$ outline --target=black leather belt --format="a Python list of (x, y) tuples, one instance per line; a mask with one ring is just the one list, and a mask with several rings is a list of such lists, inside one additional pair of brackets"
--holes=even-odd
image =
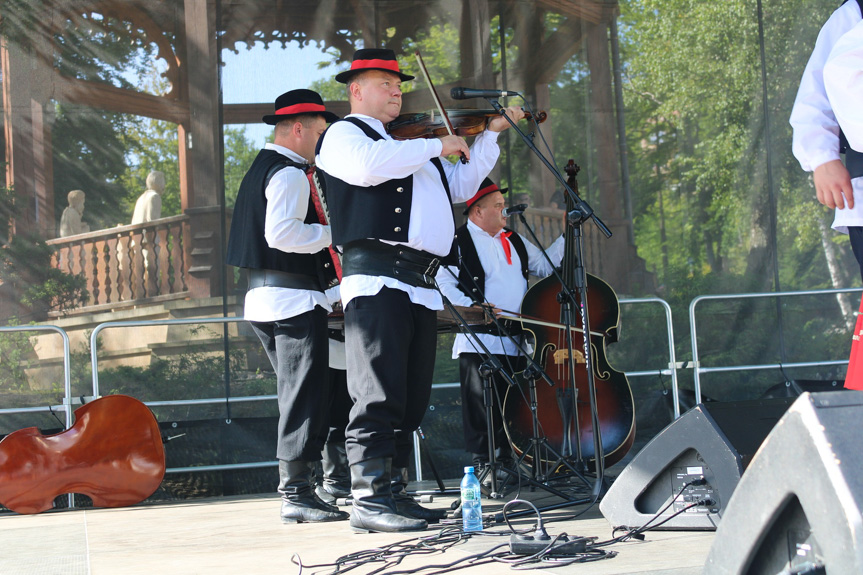
[(845, 164), (851, 178), (856, 178), (863, 177), (863, 152), (861, 152), (848, 148), (845, 153)]
[(264, 269), (249, 269), (249, 282), (248, 289), (260, 287), (273, 287), (319, 291), (324, 291), (318, 278), (300, 274)]
[(433, 288), (435, 284), (433, 279), (440, 265), (439, 258), (430, 253), (417, 250), (401, 245), (392, 245), (373, 240), (358, 240), (344, 246), (342, 262), (343, 276), (356, 275), (384, 276), (393, 278), (415, 287)]
[(845, 155), (845, 166), (848, 171), (851, 178), (863, 177), (863, 151), (859, 151), (851, 148), (844, 133), (840, 128), (839, 139), (839, 152)]

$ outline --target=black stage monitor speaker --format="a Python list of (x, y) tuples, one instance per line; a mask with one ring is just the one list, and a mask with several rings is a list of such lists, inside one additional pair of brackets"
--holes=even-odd
[[(666, 427), (642, 449), (616, 479), (600, 503), (601, 514), (614, 526), (640, 527), (652, 520), (657, 529), (680, 530), (714, 530), (744, 470), (766, 436), (796, 398), (785, 398), (699, 404)], [(704, 503), (682, 511), (696, 502)]]
[(830, 575), (863, 574), (863, 448), (860, 441), (863, 428), (863, 391), (848, 391), (844, 393), (808, 393), (801, 395), (769, 435), (744, 475), (728, 505), (708, 556), (704, 575), (774, 575), (780, 573), (826, 573)]

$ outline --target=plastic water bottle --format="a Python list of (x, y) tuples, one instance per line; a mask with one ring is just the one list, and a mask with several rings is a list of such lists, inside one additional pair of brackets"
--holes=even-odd
[(481, 501), (481, 493), (480, 484), (474, 473), (474, 467), (468, 466), (464, 468), (465, 474), (460, 485), (463, 526), (464, 532), (481, 531), (483, 528)]

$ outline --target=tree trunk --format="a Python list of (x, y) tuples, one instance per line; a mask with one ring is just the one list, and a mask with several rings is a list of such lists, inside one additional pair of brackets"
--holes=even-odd
[[(823, 218), (817, 218), (822, 246), (824, 250), (825, 257), (833, 288), (837, 289), (850, 284), (848, 275), (844, 269), (839, 265), (838, 248), (832, 241), (832, 237), (835, 233), (827, 224), (826, 220)], [(848, 330), (854, 330), (856, 322), (855, 309), (851, 303), (849, 294), (836, 294), (836, 298), (839, 305)]]

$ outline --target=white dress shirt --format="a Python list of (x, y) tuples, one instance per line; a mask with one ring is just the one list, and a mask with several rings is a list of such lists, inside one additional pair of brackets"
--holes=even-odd
[[(507, 261), (501, 238), (501, 231), (492, 236), (469, 220), (467, 227), (476, 248), (485, 276), (484, 289), (487, 302), (502, 310), (519, 311), (528, 286), (522, 272), (520, 257), (514, 247), (510, 246), (511, 266)], [(442, 292), (454, 305), (470, 306), (473, 301), (458, 288), (458, 268), (451, 266), (438, 272), (437, 279)], [(518, 346), (508, 337), (490, 334), (477, 334), (479, 338), (492, 354), (519, 356)], [(539, 249), (521, 235), (528, 257), (528, 268), (533, 276), (544, 277), (552, 273), (552, 268)], [(452, 358), (456, 358), (462, 353), (481, 353), (482, 348), (474, 344), (469, 337), (460, 333), (455, 338)], [(546, 250), (550, 259), (557, 265), (562, 260), (565, 244), (563, 235)]]
[(838, 40), (831, 51), (824, 69), (824, 84), (834, 113), (851, 147), (855, 150), (863, 153), (863, 18), (860, 22)]
[[(278, 171), (271, 179), (265, 190), (267, 205), (264, 234), (269, 247), (286, 252), (310, 254), (317, 253), (331, 244), (330, 226), (304, 223), (308, 207), (310, 189), (307, 177), (301, 170), (289, 167)], [(244, 318), (249, 321), (270, 322), (293, 317), (311, 310), (317, 305), (328, 311), (332, 311), (326, 295), (319, 291), (265, 286), (249, 290), (246, 295), (244, 309)], [(267, 142), (265, 148), (279, 153), (298, 163), (305, 163), (305, 159), (287, 148)]]
[[(838, 142), (839, 126), (825, 88), (823, 76), (825, 65), (837, 41), (861, 21), (861, 15), (857, 2), (851, 1), (839, 7), (822, 27), (802, 77), (790, 118), (793, 129), (792, 151), (805, 171), (813, 171), (819, 166), (829, 161), (840, 159)], [(852, 182), (854, 197), (854, 208), (836, 209), (833, 229), (847, 234), (848, 226), (863, 226), (863, 178), (855, 178)]]
[[(361, 114), (349, 114), (367, 123), (382, 136), (383, 140), (373, 141), (359, 128), (349, 122), (337, 122), (329, 128), (315, 163), (323, 171), (353, 186), (370, 187), (391, 180), (413, 176), (413, 192), (407, 246), (441, 256), (448, 255), (455, 232), (450, 204), (440, 180), (440, 173), (429, 160), (441, 155), (442, 145), (438, 139), (421, 139), (396, 141), (387, 134), (384, 125), (378, 120)], [(490, 173), (499, 156), (498, 133), (486, 130), (476, 137), (471, 147), (470, 162), (465, 164), (442, 161), (452, 197), (452, 203), (464, 202), (474, 196), (484, 178)], [(408, 293), (412, 302), (434, 310), (444, 309), (440, 295), (435, 289), (415, 287), (385, 276), (352, 275), (344, 278), (341, 284), (342, 301), (345, 308), (354, 297), (376, 295), (384, 286)]]

